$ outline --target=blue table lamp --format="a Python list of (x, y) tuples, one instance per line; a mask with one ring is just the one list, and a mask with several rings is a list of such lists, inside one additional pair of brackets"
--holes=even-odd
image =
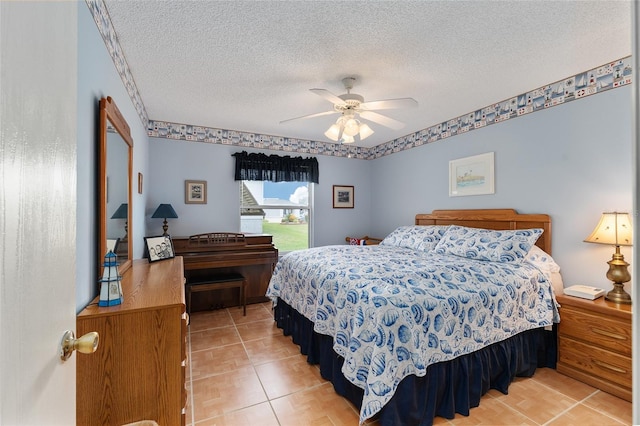
[(163, 236), (168, 236), (168, 229), (167, 218), (178, 218), (178, 216), (171, 204), (160, 204), (151, 217), (154, 218), (164, 218), (163, 227), (163, 232), (164, 230)]
[(122, 239), (122, 241), (126, 241), (127, 240), (128, 230), (128, 203), (122, 203), (113, 214), (110, 219), (125, 219), (125, 235)]

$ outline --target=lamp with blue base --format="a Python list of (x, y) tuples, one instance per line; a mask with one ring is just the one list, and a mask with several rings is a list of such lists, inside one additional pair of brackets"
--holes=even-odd
[(99, 283), (101, 283), (100, 296), (98, 306), (105, 307), (110, 306), (121, 305), (123, 298), (121, 284), (121, 277), (118, 272), (117, 261), (117, 255), (111, 250), (104, 256), (103, 271), (103, 276)]

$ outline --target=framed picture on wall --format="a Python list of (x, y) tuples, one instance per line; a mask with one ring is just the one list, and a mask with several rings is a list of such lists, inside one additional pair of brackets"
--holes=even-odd
[(354, 186), (337, 185), (333, 185), (333, 208), (354, 208)]
[(494, 194), (494, 152), (482, 154), (449, 161), (449, 197), (475, 195)]
[(138, 194), (142, 194), (143, 192), (143, 174), (139, 172), (138, 175)]
[(185, 204), (207, 204), (207, 181), (185, 180)]

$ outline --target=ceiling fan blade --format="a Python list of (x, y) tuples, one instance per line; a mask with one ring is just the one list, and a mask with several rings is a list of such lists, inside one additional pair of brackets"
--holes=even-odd
[(334, 104), (345, 104), (344, 100), (325, 89), (324, 89), (312, 88), (314, 89), (310, 89), (310, 91), (324, 98), (330, 102)]
[(404, 127), (404, 123), (378, 113), (370, 111), (363, 111), (360, 113), (360, 117), (393, 129), (396, 130), (402, 129)]
[(418, 103), (415, 99), (411, 98), (399, 98), (395, 99), (391, 99), (374, 101), (367, 102), (360, 104), (359, 108), (365, 111), (388, 109), (404, 108), (413, 107), (417, 107)]
[(330, 111), (326, 111), (318, 113), (311, 114), (293, 118), (281, 121), (280, 120), (280, 124), (281, 124), (295, 120), (313, 118), (338, 113), (338, 111), (332, 110)]

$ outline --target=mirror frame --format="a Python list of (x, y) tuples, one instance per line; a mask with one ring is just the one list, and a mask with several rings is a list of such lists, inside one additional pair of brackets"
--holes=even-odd
[(109, 121), (128, 146), (128, 186), (127, 191), (128, 207), (127, 258), (119, 266), (119, 273), (121, 274), (131, 267), (133, 255), (132, 230), (132, 180), (133, 158), (133, 141), (130, 131), (130, 127), (122, 115), (111, 97), (101, 99), (99, 104), (100, 110), (99, 160), (99, 234), (99, 249), (98, 253), (99, 277), (102, 276), (103, 265), (107, 244), (107, 164), (107, 126)]

